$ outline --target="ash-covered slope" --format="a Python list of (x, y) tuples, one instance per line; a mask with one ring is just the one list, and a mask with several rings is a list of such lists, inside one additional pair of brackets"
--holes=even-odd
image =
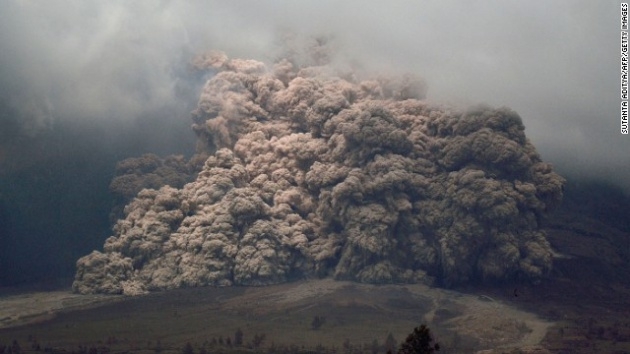
[(187, 286), (220, 285), (265, 285), (313, 275), (368, 282), (411, 282), (436, 280), (444, 286), (472, 280), (493, 280), (518, 276), (539, 277), (552, 267), (550, 247), (539, 223), (542, 215), (561, 200), (563, 180), (540, 157), (525, 136), (523, 123), (515, 111), (480, 107), (462, 113), (424, 102), (425, 85), (411, 78), (359, 80), (350, 75), (339, 76), (327, 66), (299, 68), (286, 59), (269, 68), (254, 60), (229, 59), (219, 52), (202, 57), (196, 64), (218, 71), (205, 85), (193, 118), (201, 150), (210, 155), (195, 181), (177, 189), (167, 186), (157, 190), (144, 189), (125, 209), (126, 218), (117, 222), (114, 235), (106, 241), (103, 252), (96, 251), (80, 259), (73, 290), (83, 293), (134, 293)]

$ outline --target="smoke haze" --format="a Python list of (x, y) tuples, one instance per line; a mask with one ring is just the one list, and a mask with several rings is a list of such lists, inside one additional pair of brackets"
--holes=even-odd
[[(541, 1), (509, 4), (498, 1), (460, 3), (403, 1), (396, 4), (322, 1), (307, 3), (286, 1), (268, 2), (203, 2), (145, 1), (134, 2), (68, 1), (7, 1), (0, 3), (0, 148), (2, 245), (40, 244), (40, 237), (55, 245), (55, 237), (83, 237), (90, 223), (78, 231), (61, 225), (54, 235), (27, 231), (21, 226), (36, 217), (49, 218), (43, 210), (21, 209), (46, 193), (34, 193), (33, 183), (52, 185), (72, 176), (83, 183), (69, 185), (66, 196), (78, 191), (106, 190), (116, 161), (147, 152), (191, 155), (195, 138), (190, 129), (190, 111), (195, 107), (207, 75), (190, 68), (192, 57), (211, 48), (224, 51), (232, 58), (253, 58), (270, 63), (312, 35), (329, 37), (334, 48), (332, 63), (342, 68), (389, 75), (408, 73), (424, 78), (428, 87), (427, 100), (464, 108), (477, 103), (509, 107), (521, 115), (527, 136), (545, 161), (551, 162), (559, 173), (578, 179), (599, 178), (630, 191), (629, 139), (619, 133), (618, 16), (619, 1), (557, 1), (552, 4)], [(60, 199), (50, 190), (55, 197), (45, 198), (54, 207), (76, 208), (88, 202), (68, 197)], [(102, 245), (103, 233), (99, 233), (74, 250), (68, 259)], [(89, 210), (107, 216), (109, 205), (101, 200)], [(36, 175), (47, 182), (16, 183)], [(51, 231), (43, 221), (40, 229)], [(42, 245), (41, 258), (49, 247)]]
[(455, 2), (399, 2), (395, 5), (324, 1), (310, 3), (278, 2), (269, 3), (221, 2), (188, 3), (143, 1), (134, 3), (86, 1), (56, 2), (11, 1), (2, 3), (0, 44), (2, 51), (0, 66), (3, 103), (16, 110), (19, 117), (2, 118), (4, 126), (17, 119), (24, 134), (32, 134), (52, 127), (58, 119), (102, 119), (111, 122), (131, 119), (152, 110), (182, 105), (176, 93), (191, 85), (181, 73), (191, 55), (209, 49), (221, 49), (233, 57), (268, 59), (277, 50), (280, 31), (289, 30), (304, 35), (334, 35), (339, 57), (372, 69), (415, 73), (425, 78), (429, 85), (428, 99), (464, 105), (482, 103), (513, 108), (523, 117), (528, 134), (543, 156), (565, 171), (584, 177), (604, 177), (627, 188), (630, 160), (627, 154), (630, 142), (618, 133), (618, 2), (567, 1), (508, 4), (499, 1), (459, 3)]
[[(279, 60), (272, 69), (255, 60), (232, 59), (217, 51), (196, 58), (194, 65), (218, 71), (204, 86), (193, 119), (200, 153), (209, 155), (195, 180), (180, 188), (143, 189), (124, 209), (124, 216), (115, 224), (114, 235), (106, 240), (103, 253), (96, 251), (78, 260), (73, 290), (83, 293), (123, 293), (129, 295), (184, 286), (269, 285), (303, 277), (323, 276), (367, 282), (434, 282), (449, 286), (470, 281), (497, 281), (516, 277), (537, 278), (547, 274), (551, 266), (551, 248), (539, 223), (546, 213), (560, 203), (564, 181), (540, 157), (525, 136), (522, 120), (514, 111), (480, 106), (461, 112), (426, 104), (424, 82), (409, 76), (357, 80), (352, 72), (345, 79), (321, 61), (327, 57), (325, 48), (317, 45), (309, 50), (317, 66), (300, 66), (290, 57)], [(129, 159), (125, 164), (137, 171), (151, 164), (148, 160)]]

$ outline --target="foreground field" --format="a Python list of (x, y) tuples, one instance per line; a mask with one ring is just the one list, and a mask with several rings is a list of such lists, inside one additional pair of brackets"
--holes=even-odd
[[(265, 348), (287, 345), (296, 348), (345, 351), (384, 352), (386, 339), (390, 333), (398, 343), (416, 326), (426, 322), (435, 334), (445, 353), (471, 352), (489, 348), (535, 345), (543, 339), (551, 323), (486, 296), (470, 295), (418, 285), (368, 285), (322, 279), (260, 288), (205, 288), (177, 290), (133, 298), (113, 297), (91, 297), (79, 298), (67, 292), (64, 300), (61, 292), (52, 293), (56, 301), (42, 301), (46, 294), (33, 294), (5, 297), (1, 302), (16, 305), (22, 299), (22, 307), (31, 309), (29, 317), (20, 319), (31, 324), (0, 330), (0, 344), (11, 345), (15, 339), (22, 349), (47, 349), (79, 351), (92, 347), (97, 351), (132, 352), (181, 352), (186, 343), (191, 343), (193, 350), (216, 351), (234, 349), (236, 331), (240, 328), (243, 333), (243, 349), (256, 347)], [(57, 304), (66, 302), (70, 309), (48, 308), (51, 303)], [(0, 317), (11, 317), (4, 313)]]

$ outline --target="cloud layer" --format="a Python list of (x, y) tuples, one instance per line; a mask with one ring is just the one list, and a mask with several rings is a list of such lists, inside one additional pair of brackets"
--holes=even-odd
[(480, 103), (513, 108), (523, 117), (529, 136), (544, 156), (562, 170), (578, 177), (601, 177), (628, 188), (630, 141), (619, 134), (618, 1), (562, 1), (551, 4), (541, 1), (513, 4), (498, 1), (462, 3), (452, 1), (432, 2), (403, 1), (393, 5), (377, 3), (322, 1), (307, 3), (284, 1), (270, 3), (228, 2), (183, 3), (171, 1), (105, 2), (77, 1), (7, 1), (0, 4), (0, 80), (2, 105), (13, 108), (13, 113), (2, 117), (4, 127), (19, 125), (25, 135), (52, 128), (57, 120), (96, 119), (118, 122), (170, 106), (185, 110), (180, 103), (199, 82), (186, 74), (185, 66), (191, 55), (210, 49), (220, 49), (235, 57), (255, 58), (270, 61), (278, 55), (285, 39), (277, 34), (289, 31), (306, 35), (328, 35), (335, 38), (337, 53), (335, 60), (385, 72), (410, 72), (425, 78), (429, 86), (428, 97), (434, 101), (466, 106)]

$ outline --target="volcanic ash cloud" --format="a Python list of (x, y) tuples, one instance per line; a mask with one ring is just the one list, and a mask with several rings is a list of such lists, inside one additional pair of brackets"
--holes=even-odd
[(209, 156), (195, 180), (180, 189), (164, 186), (158, 190), (144, 189), (125, 207), (124, 218), (115, 223), (114, 235), (106, 240), (103, 252), (96, 251), (78, 260), (74, 291), (82, 293), (133, 293), (192, 286), (268, 285), (310, 276), (330, 276), (340, 279), (374, 283), (393, 282), (435, 282), (446, 286), (469, 281), (490, 281), (516, 277), (541, 277), (552, 267), (551, 249), (540, 226), (541, 217), (561, 200), (563, 181), (540, 157), (525, 136), (522, 119), (508, 108), (478, 107), (462, 112), (424, 102), (425, 88), (423, 82), (410, 77), (360, 80), (350, 73), (340, 77), (327, 66), (300, 67), (284, 59), (271, 68), (253, 60), (230, 59), (219, 52), (200, 57), (195, 64), (218, 72), (205, 85), (193, 117), (193, 129), (198, 136), (200, 154)]

